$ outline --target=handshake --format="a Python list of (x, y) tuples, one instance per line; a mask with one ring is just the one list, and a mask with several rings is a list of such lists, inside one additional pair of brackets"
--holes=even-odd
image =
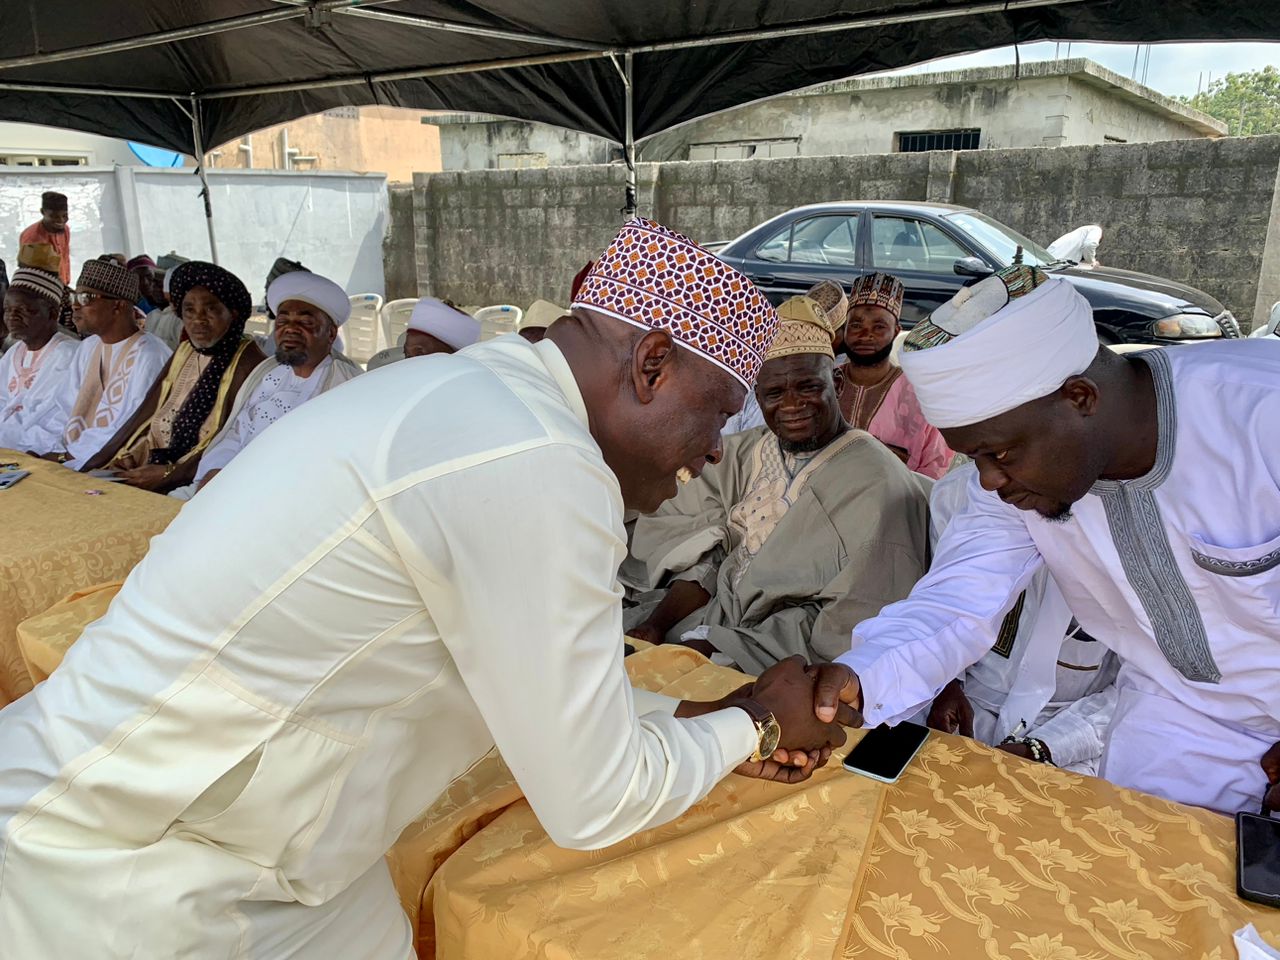
[(734, 706), (734, 701), (749, 698), (770, 711), (781, 729), (778, 748), (771, 756), (755, 762), (746, 761), (734, 770), (742, 775), (785, 783), (797, 783), (807, 779), (827, 762), (833, 749), (844, 744), (846, 737), (843, 727), (862, 726), (860, 683), (850, 667), (833, 663), (807, 665), (803, 657), (795, 655), (772, 666), (756, 680), (718, 701), (683, 704), (676, 716), (692, 716)]

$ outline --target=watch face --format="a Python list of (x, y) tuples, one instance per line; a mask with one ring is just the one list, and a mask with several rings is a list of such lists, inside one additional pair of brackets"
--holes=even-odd
[(780, 725), (771, 717), (762, 729), (759, 749), (762, 757), (766, 759), (771, 756), (778, 747), (781, 731)]

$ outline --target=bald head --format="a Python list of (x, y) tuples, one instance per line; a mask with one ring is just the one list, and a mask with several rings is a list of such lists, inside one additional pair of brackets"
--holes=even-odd
[(644, 329), (596, 311), (578, 307), (547, 329), (546, 339), (554, 343), (567, 359), (587, 408), (591, 433), (600, 447), (605, 460), (618, 479), (627, 507), (650, 513), (678, 490), (677, 473), (684, 467), (697, 476), (706, 464), (718, 462), (721, 454), (720, 431), (727, 419), (740, 410), (747, 391), (735, 377), (681, 346), (665, 331)]

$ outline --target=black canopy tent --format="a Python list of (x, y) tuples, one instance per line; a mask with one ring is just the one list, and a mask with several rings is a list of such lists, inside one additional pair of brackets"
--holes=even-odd
[(204, 149), (272, 124), (340, 106), (373, 104), (486, 113), (552, 124), (606, 137), (622, 146), (628, 169), (627, 209), (635, 206), (634, 145), (639, 140), (707, 114), (809, 85), (985, 48), (1047, 39), (1138, 42), (1277, 39), (1280, 31), (1266, 5), (1253, 0), (1172, 2), (1153, 9), (1150, 0), (582, 0), (185, 0), (145, 0), (89, 5), (80, 0), (42, 0), (41, 4), (6, 2), (0, 39), (0, 119), (68, 127), (168, 147), (197, 157), (214, 257), (216, 250), (203, 163)]

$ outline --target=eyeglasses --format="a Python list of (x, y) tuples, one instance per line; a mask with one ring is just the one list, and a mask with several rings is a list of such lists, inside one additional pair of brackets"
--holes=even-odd
[(71, 294), (71, 301), (76, 305), (83, 307), (87, 306), (99, 299), (110, 300), (124, 300), (124, 298), (109, 295), (91, 291), (85, 291), (83, 292), (76, 292)]

